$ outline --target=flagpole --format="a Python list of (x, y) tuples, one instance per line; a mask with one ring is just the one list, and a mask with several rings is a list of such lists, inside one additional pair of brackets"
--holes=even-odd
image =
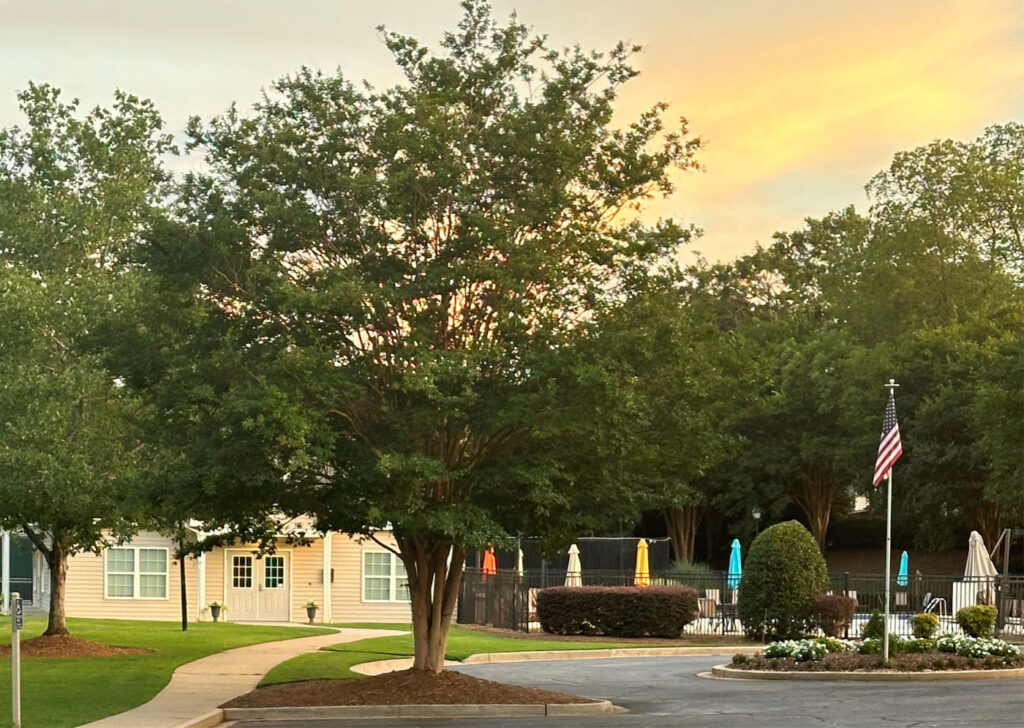
[[(892, 467), (890, 467), (887, 474), (888, 485), (887, 492), (886, 525), (885, 572), (885, 605), (883, 635), (883, 663), (887, 663), (889, 659), (889, 634), (891, 562), (891, 518), (893, 485), (892, 484)], [(884, 386), (889, 389), (891, 397), (898, 386), (893, 379), (890, 379), (888, 383)]]
[(883, 663), (887, 663), (889, 659), (889, 627), (890, 603), (891, 557), (891, 531), (892, 487), (892, 468), (888, 473), (886, 535), (885, 564), (885, 605), (883, 639)]

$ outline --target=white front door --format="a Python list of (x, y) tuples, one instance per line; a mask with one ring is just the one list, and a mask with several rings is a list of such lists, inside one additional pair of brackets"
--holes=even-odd
[(226, 594), (225, 599), (228, 609), (228, 615), (232, 621), (290, 621), (289, 551), (283, 551), (257, 559), (251, 552), (239, 551), (226, 551)]

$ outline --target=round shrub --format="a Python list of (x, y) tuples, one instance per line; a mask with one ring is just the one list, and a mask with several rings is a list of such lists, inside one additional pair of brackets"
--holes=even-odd
[(966, 635), (973, 637), (987, 638), (992, 636), (997, 616), (996, 607), (988, 605), (979, 605), (960, 609), (956, 615), (957, 622)]
[(940, 621), (937, 615), (933, 613), (917, 613), (910, 619), (914, 637), (924, 639), (928, 639), (934, 636), (940, 626)]
[(856, 612), (857, 603), (856, 599), (842, 595), (816, 595), (813, 600), (813, 613), (814, 622), (826, 636), (836, 638), (840, 637), (852, 622)]
[(828, 587), (827, 566), (818, 546), (809, 531), (796, 520), (772, 525), (759, 535), (751, 546), (739, 589), (738, 614), (748, 637), (755, 639), (765, 638), (775, 640), (796, 638), (805, 635), (812, 623), (813, 596), (824, 592)]

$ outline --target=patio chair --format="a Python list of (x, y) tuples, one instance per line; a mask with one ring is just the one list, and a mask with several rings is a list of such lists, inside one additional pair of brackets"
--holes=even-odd
[(933, 593), (929, 592), (924, 595), (923, 602), (923, 611), (926, 613), (930, 613), (938, 609), (938, 614), (942, 617), (946, 616), (947, 607), (946, 600), (941, 597), (933, 597)]
[(718, 603), (713, 599), (705, 597), (698, 599), (699, 614), (700, 618), (709, 620), (712, 631), (718, 628)]
[(894, 595), (894, 606), (897, 611), (906, 612), (908, 611), (908, 596), (907, 592), (901, 592), (897, 591)]
[(713, 600), (717, 604), (721, 604), (720, 593), (720, 589), (716, 588), (709, 588), (705, 590), (705, 598)]

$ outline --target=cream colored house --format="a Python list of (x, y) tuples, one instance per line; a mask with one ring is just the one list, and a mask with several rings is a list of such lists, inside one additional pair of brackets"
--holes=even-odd
[[(184, 562), (189, 619), (209, 621), (212, 601), (227, 605), (221, 620), (245, 622), (270, 622), (307, 621), (305, 603), (314, 602), (319, 606), (316, 622), (367, 621), (409, 623), (411, 616), (404, 567), (396, 555), (371, 540), (360, 541), (343, 534), (331, 532), (313, 537), (309, 545), (293, 545), (285, 538), (278, 539), (276, 553), (258, 556), (253, 545), (226, 546)], [(180, 572), (171, 538), (144, 530), (127, 545), (105, 549), (100, 555), (80, 554), (69, 560), (66, 595), (66, 615), (76, 617), (165, 620), (180, 620)], [(394, 544), (389, 531), (378, 535), (384, 543)]]

